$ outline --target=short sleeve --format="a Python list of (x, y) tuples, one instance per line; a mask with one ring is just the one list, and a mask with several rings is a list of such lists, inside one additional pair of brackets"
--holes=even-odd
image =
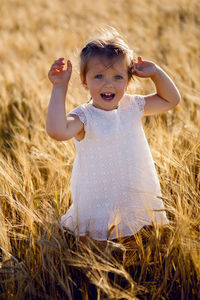
[(83, 108), (80, 106), (77, 107), (69, 113), (68, 112), (67, 116), (77, 115), (81, 121), (84, 125), (84, 129), (85, 128), (87, 127), (87, 121), (86, 114), (84, 108)]
[(136, 104), (141, 116), (144, 114), (144, 107), (146, 102), (144, 96), (140, 95), (136, 95), (134, 96), (135, 102)]

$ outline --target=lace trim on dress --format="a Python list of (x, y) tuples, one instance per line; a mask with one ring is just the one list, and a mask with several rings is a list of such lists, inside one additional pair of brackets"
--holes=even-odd
[(139, 109), (139, 110), (142, 114), (143, 116), (144, 112), (144, 107), (146, 102), (144, 98), (144, 96), (138, 95), (136, 95), (135, 98), (135, 100)]

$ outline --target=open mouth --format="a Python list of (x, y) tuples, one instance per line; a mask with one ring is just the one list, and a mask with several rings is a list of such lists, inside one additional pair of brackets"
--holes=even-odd
[(113, 93), (102, 93), (100, 94), (103, 100), (107, 101), (111, 101), (115, 96), (115, 94)]

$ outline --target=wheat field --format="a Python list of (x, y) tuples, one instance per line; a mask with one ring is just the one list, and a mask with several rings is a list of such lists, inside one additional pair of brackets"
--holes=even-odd
[[(0, 0), (0, 176), (0, 299), (129, 299), (200, 299), (200, 128), (199, 124), (200, 116), (200, 4), (198, 0), (170, 0), (166, 1), (132, 0), (99, 1), (61, 0), (52, 1), (38, 0)], [(170, 223), (167, 233), (157, 229), (147, 248), (139, 241), (136, 249), (132, 249), (123, 264), (111, 256), (104, 256), (94, 248), (85, 248), (73, 236), (64, 234), (59, 224), (60, 218), (71, 204), (70, 179), (75, 152), (73, 141), (59, 142), (53, 140), (46, 134), (45, 123), (48, 104), (52, 87), (47, 78), (48, 70), (55, 59), (59, 57), (71, 58), (73, 66), (73, 72), (66, 101), (66, 112), (87, 101), (89, 96), (80, 84), (78, 54), (85, 41), (99, 29), (106, 26), (114, 26), (123, 36), (136, 55), (140, 55), (145, 59), (154, 61), (164, 69), (174, 81), (182, 96), (181, 101), (176, 108), (163, 114), (143, 117), (143, 125), (155, 163), (162, 189), (163, 197)], [(130, 92), (145, 94), (153, 92), (154, 88), (150, 80), (136, 78), (129, 88)]]

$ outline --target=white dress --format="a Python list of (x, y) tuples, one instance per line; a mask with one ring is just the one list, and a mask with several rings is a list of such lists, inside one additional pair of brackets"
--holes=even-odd
[(150, 150), (142, 125), (141, 118), (144, 112), (145, 99), (142, 96), (125, 94), (121, 100), (117, 109), (109, 111), (103, 110), (95, 107), (91, 102), (83, 104), (74, 109), (68, 116), (75, 114), (79, 116), (80, 120), (84, 123), (85, 135), (84, 139), (80, 141), (74, 138), (77, 155), (74, 161), (71, 180), (71, 194), (73, 203), (61, 220), (61, 224), (72, 231), (78, 236), (89, 235), (94, 239), (99, 240), (113, 239), (134, 234), (138, 231), (145, 225), (150, 225), (154, 222), (163, 225), (169, 223), (164, 210), (164, 203), (156, 196), (162, 196), (160, 186), (153, 159)]

